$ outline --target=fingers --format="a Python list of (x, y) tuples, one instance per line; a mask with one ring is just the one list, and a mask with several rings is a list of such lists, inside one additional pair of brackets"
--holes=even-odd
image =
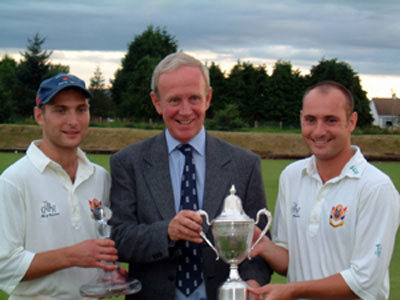
[(113, 254), (117, 254), (117, 250), (115, 247), (115, 242), (109, 239), (95, 239), (95, 242), (98, 247), (99, 251), (103, 252), (101, 253)]
[(266, 293), (267, 289), (267, 285), (266, 285), (262, 287), (253, 288), (255, 287), (250, 287), (249, 290), (256, 298), (261, 296), (262, 298), (265, 293)]
[[(261, 288), (258, 282), (254, 280), (248, 280), (246, 281), (249, 286), (249, 289), (251, 293), (253, 289)], [(255, 294), (253, 293), (252, 299), (255, 300), (263, 300), (264, 298), (263, 294)]]
[(254, 229), (253, 242), (256, 241), (262, 232), (260, 228), (258, 226), (254, 226)]
[(168, 227), (168, 232), (169, 238), (173, 241), (181, 240), (185, 240), (197, 243), (201, 243), (202, 241), (200, 234), (202, 230), (202, 219), (197, 212), (189, 210), (181, 210), (171, 221)]
[(111, 240), (107, 239), (96, 239), (95, 242), (97, 246), (95, 253), (96, 260), (100, 261), (113, 262), (117, 261), (118, 259), (118, 253), (116, 248), (115, 247), (115, 242)]

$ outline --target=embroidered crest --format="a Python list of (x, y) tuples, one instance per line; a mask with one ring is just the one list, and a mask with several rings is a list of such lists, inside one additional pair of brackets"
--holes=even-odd
[(344, 223), (344, 221), (347, 211), (348, 208), (343, 206), (342, 204), (338, 204), (336, 207), (332, 207), (330, 218), (329, 222), (331, 226), (335, 227), (334, 228), (342, 226)]
[(91, 216), (92, 219), (94, 219), (93, 213), (96, 208), (98, 208), (102, 206), (102, 202), (97, 199), (98, 198), (93, 198), (93, 200), (89, 200), (90, 209), (92, 213)]

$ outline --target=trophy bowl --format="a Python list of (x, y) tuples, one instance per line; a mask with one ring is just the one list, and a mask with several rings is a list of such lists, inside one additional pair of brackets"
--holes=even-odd
[(212, 226), (212, 233), (214, 237), (215, 241), (216, 248), (218, 249), (219, 255), (223, 261), (229, 264), (233, 263), (236, 264), (240, 264), (247, 256), (249, 247), (250, 247), (253, 235), (254, 229), (254, 224), (246, 221), (226, 221), (224, 222), (219, 222)]
[[(251, 299), (247, 283), (241, 279), (238, 270), (238, 265), (248, 257), (250, 259), (249, 254), (254, 248), (269, 229), (272, 219), (272, 215), (268, 210), (264, 209), (259, 210), (257, 214), (256, 222), (245, 214), (243, 210), (240, 198), (236, 196), (236, 190), (233, 184), (230, 190), (230, 194), (225, 198), (222, 212), (216, 219), (209, 223), (208, 213), (200, 209), (198, 212), (200, 216), (204, 216), (207, 224), (211, 227), (212, 234), (215, 242), (215, 246), (211, 243), (203, 232), (200, 233), (204, 241), (213, 249), (217, 256), (217, 260), (221, 257), (224, 262), (230, 265), (230, 272), (229, 277), (221, 286), (218, 291), (218, 300), (247, 300)], [(266, 225), (259, 237), (253, 245), (251, 245), (253, 238), (255, 224), (258, 224), (260, 217), (263, 213), (268, 220)]]

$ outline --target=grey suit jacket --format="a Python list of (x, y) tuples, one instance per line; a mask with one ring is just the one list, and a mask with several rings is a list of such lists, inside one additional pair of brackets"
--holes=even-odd
[[(135, 295), (127, 296), (127, 299), (156, 299), (175, 300), (175, 280), (177, 265), (177, 250), (183, 242), (178, 242), (172, 247), (168, 239), (168, 224), (176, 214), (170, 175), (165, 132), (152, 138), (129, 146), (111, 156), (110, 162), (112, 178), (111, 199), (112, 218), (110, 222), (113, 227), (112, 237), (116, 243), (120, 261), (129, 262), (129, 273), (131, 277), (139, 279), (142, 284), (142, 291)], [(203, 208), (209, 215), (211, 221), (220, 214), (224, 198), (228, 195), (231, 185), (235, 184), (237, 194), (242, 200), (245, 212), (254, 219), (259, 209), (266, 207), (265, 195), (261, 172), (260, 158), (255, 154), (242, 148), (227, 143), (208, 134), (206, 134), (206, 169)], [(209, 246), (203, 243), (202, 248), (204, 263), (204, 275), (208, 300), (216, 299), (218, 287), (228, 278), (229, 266), (220, 260), (216, 262), (216, 256)], [(250, 261), (246, 260), (240, 266), (240, 273), (243, 280), (254, 279), (263, 285), (269, 282), (272, 271), (261, 258), (257, 257)], [(210, 228), (204, 223), (204, 231), (214, 244)], [(263, 228), (265, 224), (264, 220), (259, 226)]]

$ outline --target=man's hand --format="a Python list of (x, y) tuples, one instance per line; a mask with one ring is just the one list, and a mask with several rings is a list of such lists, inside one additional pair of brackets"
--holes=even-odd
[(171, 241), (186, 240), (192, 242), (198, 243), (202, 243), (202, 238), (200, 237), (200, 233), (202, 230), (202, 219), (198, 213), (194, 211), (190, 210), (182, 210), (170, 221), (168, 228), (168, 235)]
[[(255, 280), (247, 280), (246, 282), (249, 286), (249, 287), (253, 289), (260, 288), (260, 287), (259, 283)], [(252, 300), (262, 300), (264, 299), (263, 295), (257, 295), (253, 294)]]
[[(256, 246), (250, 253), (250, 257), (254, 257), (258, 255), (263, 254), (263, 252), (267, 251), (266, 249), (268, 245), (268, 237), (264, 236)], [(254, 232), (252, 244), (253, 245), (259, 237), (262, 232), (257, 226), (254, 226)]]
[(48, 251), (35, 254), (34, 258), (29, 268), (25, 274), (23, 280), (29, 280), (39, 278), (50, 274), (60, 270), (72, 267), (93, 268), (101, 268), (107, 271), (111, 271), (118, 268), (116, 264), (108, 264), (105, 262), (114, 262), (118, 260), (117, 252), (114, 241), (107, 239), (91, 239), (79, 243), (72, 246)]
[(264, 286), (259, 288), (251, 288), (249, 289), (252, 294), (254, 299), (281, 300), (289, 300), (293, 299), (292, 294), (291, 286), (287, 284), (268, 284)]
[(67, 254), (66, 254), (72, 266), (76, 266), (86, 268), (94, 267), (103, 269), (107, 271), (115, 270), (117, 266), (112, 264), (108, 264), (105, 262), (114, 262), (118, 260), (117, 251), (115, 247), (115, 242), (109, 239), (90, 239), (92, 240), (87, 240), (72, 246), (66, 249)]

